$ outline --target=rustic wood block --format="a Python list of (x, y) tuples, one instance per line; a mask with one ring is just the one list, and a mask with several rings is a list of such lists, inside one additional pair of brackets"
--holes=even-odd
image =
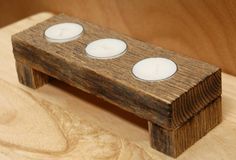
[[(180, 142), (184, 132), (180, 129), (189, 119), (191, 124), (189, 128), (194, 127), (190, 120), (204, 108), (221, 95), (221, 69), (201, 61), (183, 57), (173, 52), (139, 41), (78, 19), (63, 15), (59, 15), (17, 34), (12, 37), (13, 51), (17, 64), (18, 76), (24, 75), (30, 73), (29, 77), (34, 80), (38, 77), (44, 81), (41, 75), (34, 77), (38, 73), (59, 79), (77, 88), (100, 97), (109, 102), (113, 103), (121, 108), (149, 121), (150, 125), (150, 131), (154, 138), (156, 137), (156, 132), (161, 132), (171, 135), (175, 135), (177, 138), (170, 137), (165, 145), (163, 142), (158, 145), (159, 141), (157, 138), (153, 143), (156, 149), (164, 151), (159, 145), (165, 148), (164, 152), (172, 156), (176, 156), (192, 144), (188, 141), (180, 150), (174, 149), (168, 149), (168, 147), (177, 147), (176, 139), (180, 138)], [(153, 82), (146, 82), (135, 79), (131, 72), (132, 67), (137, 62), (148, 57), (161, 57), (170, 59), (176, 63), (178, 67), (178, 71), (170, 78), (165, 80)], [(105, 60), (90, 58), (85, 52), (85, 48), (90, 42), (102, 38), (115, 38), (124, 40), (128, 44), (128, 49), (125, 54), (117, 58)], [(80, 38), (66, 43), (52, 43), (47, 41), (44, 36), (44, 31), (52, 25), (64, 22), (73, 22), (81, 24), (84, 28), (84, 33)], [(38, 85), (24, 82), (27, 78), (23, 79), (19, 77), (19, 80), (29, 87), (36, 88), (43, 84)], [(24, 67), (27, 66), (27, 71), (23, 69), (21, 63)], [(159, 138), (164, 139), (165, 134)], [(200, 136), (191, 142), (195, 142)], [(191, 134), (190, 130), (185, 132)], [(34, 84), (39, 81), (33, 81)]]
[[(165, 128), (173, 128), (177, 127), (191, 117), (214, 99), (221, 95), (221, 71), (219, 68), (197, 60), (186, 58), (172, 52), (154, 46), (111, 31), (83, 21), (63, 15), (59, 15), (17, 34), (12, 37), (14, 56), (19, 61), (23, 61), (35, 69), (39, 71), (63, 81), (87, 92), (94, 94), (135, 114)], [(131, 71), (132, 66), (138, 61), (148, 57), (164, 57), (173, 60), (178, 66), (178, 72), (168, 80), (151, 83), (139, 81), (133, 78)], [(118, 38), (127, 42), (128, 46), (128, 52), (119, 58), (108, 60), (99, 60), (90, 58), (86, 55), (84, 50), (87, 44), (93, 40), (107, 37)], [(64, 22), (73, 22), (80, 23), (85, 29), (83, 36), (76, 40), (61, 44), (48, 42), (44, 37), (44, 32), (49, 26)]]
[(167, 130), (151, 122), (148, 122), (150, 137), (150, 139), (152, 147), (164, 153), (173, 157), (177, 157), (178, 156), (197, 141), (222, 121), (222, 116), (221, 97), (219, 97), (202, 110), (188, 121), (178, 128), (177, 128), (173, 130)]
[(48, 82), (48, 76), (42, 73), (35, 70), (26, 64), (22, 63), (18, 61), (16, 61), (16, 66), (19, 82), (25, 85), (35, 89), (43, 85)]

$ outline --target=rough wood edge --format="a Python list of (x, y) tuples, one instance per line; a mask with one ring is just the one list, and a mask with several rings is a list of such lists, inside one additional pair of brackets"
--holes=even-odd
[(196, 142), (202, 137), (205, 135), (222, 121), (222, 116), (221, 97), (219, 97), (211, 103), (204, 109), (200, 111), (200, 112), (179, 128), (172, 130), (167, 130), (151, 122), (148, 122), (151, 146), (155, 149), (173, 157), (177, 157)]
[[(195, 114), (202, 110), (207, 105), (213, 101), (218, 97), (221, 96), (222, 90), (222, 82), (221, 73), (222, 73), (221, 69), (218, 69), (217, 71), (208, 76), (203, 80), (196, 86), (195, 86), (188, 91), (187, 95), (184, 94), (182, 95), (172, 103), (172, 111), (173, 109), (172, 115), (173, 119), (171, 120), (174, 121), (170, 124), (174, 125), (171, 127), (172, 129), (180, 127), (184, 123), (189, 119)], [(182, 107), (177, 107), (180, 106)]]
[[(12, 36), (13, 51), (16, 59), (27, 60), (32, 63), (32, 67), (36, 68), (42, 72), (49, 73), (48, 75), (55, 77), (71, 85), (102, 98), (118, 106), (122, 106), (122, 108), (163, 127), (169, 129), (178, 128), (195, 114), (199, 112), (206, 105), (216, 98), (221, 95), (221, 70), (218, 68), (196, 60), (191, 60), (191, 63), (187, 61), (190, 66), (196, 65), (205, 66), (202, 77), (191, 85), (192, 88), (177, 88), (178, 92), (173, 97), (166, 101), (163, 97), (159, 97), (154, 94), (150, 94), (146, 91), (138, 90), (136, 86), (132, 86), (115, 81), (111, 76), (103, 75), (91, 68), (82, 66), (71, 60), (75, 60), (76, 56), (60, 55), (66, 47), (62, 45), (55, 45), (54, 48), (50, 45), (45, 48), (43, 47), (48, 43), (44, 43), (46, 39), (42, 39), (42, 31), (49, 25), (69, 20), (76, 22), (80, 22), (79, 19), (61, 15), (52, 18), (25, 31)], [(128, 37), (121, 36), (128, 40), (132, 45), (130, 48), (138, 46), (149, 46), (149, 51), (144, 47), (137, 47), (140, 54), (141, 53), (150, 51), (155, 53), (156, 49), (152, 47), (144, 42), (140, 42)], [(170, 92), (166, 88), (171, 90), (178, 83), (187, 85), (190, 81), (184, 81), (185, 77), (189, 77), (192, 75), (182, 75), (173, 83), (166, 85), (164, 91), (161, 93), (166, 93)], [(93, 35), (97, 33), (99, 28), (107, 34), (115, 35), (119, 37), (120, 35), (94, 25)], [(85, 47), (83, 41), (91, 40), (89, 37), (85, 38), (82, 37), (81, 41), (78, 43), (71, 42), (71, 45)], [(116, 87), (116, 91), (115, 96), (108, 94), (105, 87), (109, 88), (108, 89)], [(171, 57), (173, 53), (169, 53), (170, 51), (163, 50), (159, 48), (157, 50), (162, 55), (167, 54)], [(127, 91), (126, 95), (131, 95), (132, 99), (124, 98), (124, 91)], [(87, 31), (92, 24), (86, 22), (82, 22), (85, 24)], [(56, 48), (59, 48), (58, 53), (51, 54)], [(70, 73), (67, 70), (63, 71), (64, 66), (68, 66)], [(75, 76), (79, 69), (84, 71), (84, 74), (81, 72)], [(174, 59), (178, 59), (183, 56), (176, 55)], [(188, 72), (188, 66), (185, 66), (183, 70)], [(87, 78), (94, 79), (89, 84)], [(37, 46), (38, 42), (42, 42), (43, 45)], [(95, 82), (103, 80), (104, 83), (97, 83)], [(210, 72), (206, 74), (205, 71), (209, 69)], [(31, 37), (39, 37), (39, 39), (35, 39)], [(70, 51), (71, 47), (68, 46), (69, 50), (64, 52)], [(185, 63), (187, 58), (183, 58)], [(81, 85), (82, 81), (86, 85)], [(70, 72), (74, 71), (73, 76)], [(69, 56), (69, 59), (63, 58)], [(171, 97), (169, 94), (165, 97)], [(50, 51), (48, 47), (52, 47)], [(76, 49), (76, 53), (80, 53)], [(77, 65), (72, 65), (72, 62)], [(43, 70), (38, 69), (43, 67)], [(139, 112), (142, 114), (137, 114)]]
[[(64, 75), (67, 74), (66, 68), (71, 68), (75, 66), (71, 66), (68, 62), (57, 57), (53, 57), (48, 53), (42, 51), (43, 57), (40, 53), (36, 54), (31, 53), (33, 49), (29, 46), (22, 48), (21, 42), (17, 41), (13, 41), (13, 52), (16, 60), (21, 61), (30, 66), (37, 69), (37, 70), (57, 79), (63, 81), (68, 84), (84, 91), (95, 95), (101, 98), (130, 112), (135, 114), (140, 117), (153, 122), (164, 128), (169, 129), (177, 128), (193, 116), (194, 114), (199, 112), (205, 106), (217, 97), (221, 95), (221, 70), (219, 70), (202, 81), (200, 87), (194, 87), (191, 91), (191, 98), (188, 100), (185, 93), (183, 101), (180, 98), (182, 105), (178, 101), (174, 102), (176, 109), (179, 109), (178, 105), (184, 108), (179, 111), (174, 110), (167, 106), (167, 104), (161, 103), (156, 99), (152, 97), (147, 96), (146, 98), (138, 92), (134, 90), (127, 90), (127, 87), (123, 86), (114, 85), (113, 81), (109, 79), (105, 79), (98, 74), (94, 72), (92, 72), (86, 68), (76, 66), (76, 68), (76, 69), (80, 68), (80, 74), (76, 74), (72, 79), (72, 75)], [(120, 91), (115, 94), (116, 101), (113, 101), (111, 97), (104, 95), (104, 94), (109, 86), (115, 87), (121, 90), (122, 86), (123, 92)], [(193, 95), (197, 88), (201, 88), (202, 92), (206, 92), (209, 94), (203, 93), (209, 96), (209, 102), (204, 97), (204, 101), (198, 100), (196, 103), (197, 98)], [(122, 100), (121, 98), (124, 94), (124, 87), (127, 94), (132, 94), (133, 102), (129, 101), (129, 102)], [(97, 85), (90, 85), (88, 81), (88, 77), (94, 79), (100, 79), (92, 81)], [(206, 91), (205, 87), (213, 86), (209, 88), (211, 88), (212, 92)], [(192, 106), (193, 104), (189, 103), (189, 100), (194, 100), (196, 105)], [(144, 108), (144, 104), (151, 107), (147, 109)], [(135, 99), (134, 94), (139, 95), (139, 97)], [(215, 80), (218, 83), (209, 83)], [(96, 83), (101, 81), (101, 78), (104, 83)], [(92, 91), (88, 86), (93, 87)], [(83, 87), (82, 82), (86, 84)], [(56, 67), (54, 66), (64, 66), (62, 67)], [(118, 103), (117, 98), (119, 98), (119, 102)], [(151, 108), (155, 106), (155, 109)], [(53, 64), (51, 59), (53, 59)], [(81, 83), (76, 83), (79, 81)], [(201, 97), (203, 95), (198, 95)], [(34, 52), (38, 52), (37, 50)]]
[(49, 77), (47, 75), (40, 72), (32, 68), (26, 64), (22, 63), (18, 61), (16, 61), (16, 68), (19, 82), (26, 86), (27, 86), (34, 89), (38, 88), (42, 86), (48, 82)]

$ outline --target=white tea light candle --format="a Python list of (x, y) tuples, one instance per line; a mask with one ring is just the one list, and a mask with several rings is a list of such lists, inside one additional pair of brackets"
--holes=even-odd
[(44, 34), (45, 37), (49, 42), (62, 43), (74, 40), (80, 37), (82, 32), (83, 32), (83, 28), (80, 24), (74, 23), (61, 23), (52, 26), (47, 29)]
[(87, 55), (93, 58), (102, 59), (109, 59), (118, 57), (122, 55), (126, 52), (127, 48), (127, 44), (123, 41), (118, 39), (107, 38), (105, 39), (101, 39), (94, 41), (87, 45), (86, 50), (85, 48)]
[(157, 58), (150, 58), (144, 59), (136, 63), (133, 67), (132, 72), (134, 75), (136, 77), (141, 80), (148, 81), (154, 81), (163, 80), (168, 78), (172, 76), (177, 70), (177, 66), (173, 61), (169, 60), (170, 59), (155, 57)]

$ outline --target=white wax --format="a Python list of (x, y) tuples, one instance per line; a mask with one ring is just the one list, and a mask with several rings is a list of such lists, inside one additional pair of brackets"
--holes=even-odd
[(107, 38), (105, 39), (101, 39), (94, 41), (87, 45), (86, 49), (85, 49), (87, 54), (91, 57), (93, 58), (104, 59), (109, 59), (118, 57), (125, 53), (127, 49), (127, 45), (124, 41), (117, 39)]
[(46, 39), (50, 42), (58, 43), (62, 43), (74, 40), (80, 37), (81, 33), (83, 32), (83, 28), (80, 24), (74, 23), (62, 23), (51, 26), (47, 29), (44, 34)]
[(140, 61), (136, 63), (133, 67), (132, 72), (136, 78), (146, 81), (157, 81), (166, 79), (172, 76), (177, 70), (177, 66), (173, 61), (169, 60), (170, 59), (155, 57), (157, 58), (147, 58)]

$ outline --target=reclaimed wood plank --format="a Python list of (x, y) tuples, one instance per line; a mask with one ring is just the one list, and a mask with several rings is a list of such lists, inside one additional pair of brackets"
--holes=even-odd
[(44, 84), (48, 82), (49, 77), (46, 75), (33, 69), (29, 66), (20, 62), (16, 61), (16, 66), (19, 82), (23, 84), (24, 85), (28, 86), (35, 89), (44, 85)]
[[(110, 104), (103, 102), (95, 97), (60, 82), (54, 80), (37, 90), (33, 90), (18, 84), (14, 58), (12, 54), (12, 50), (10, 38), (12, 34), (16, 33), (50, 17), (52, 14), (45, 13), (41, 13), (0, 29), (0, 53), (0, 87), (0, 107), (0, 115), (5, 107), (9, 106), (7, 113), (13, 113), (16, 107), (18, 115), (24, 115), (24, 110), (18, 110), (18, 106), (27, 106), (30, 98), (29, 94), (33, 96), (35, 101), (40, 102), (41, 100), (50, 102), (51, 108), (60, 109), (68, 113), (74, 122), (78, 122), (78, 118), (86, 121), (104, 129), (108, 130), (120, 138), (124, 138), (128, 140), (128, 144), (138, 144), (140, 151), (132, 145), (129, 149), (125, 148), (120, 151), (128, 151), (127, 155), (122, 153), (123, 156), (119, 159), (130, 159), (129, 153), (136, 155), (135, 159), (145, 160), (145, 153), (152, 158), (149, 159), (162, 160), (170, 160), (173, 159), (163, 154), (152, 149), (149, 144), (149, 135), (146, 127), (146, 121), (125, 112)], [(193, 146), (176, 159), (181, 160), (191, 159), (193, 160), (212, 159), (216, 160), (229, 159), (236, 159), (236, 136), (236, 109), (235, 105), (236, 101), (236, 77), (224, 73), (222, 74), (223, 86), (223, 122), (204, 137)], [(68, 159), (64, 153), (52, 156), (49, 152), (43, 154), (36, 152), (31, 152), (10, 146), (4, 146), (0, 143), (0, 156), (2, 160), (17, 159), (27, 160), (30, 159), (62, 159), (60, 160)], [(79, 153), (75, 153), (74, 157), (68, 157), (71, 159), (79, 159), (82, 153), (85, 157), (91, 156), (91, 152), (82, 151)], [(10, 124), (0, 125), (0, 130), (3, 129), (1, 133), (10, 134), (5, 129), (6, 126), (10, 126)], [(9, 138), (6, 142), (7, 144), (15, 142), (19, 137), (14, 135), (14, 138)], [(63, 146), (57, 139), (52, 145), (51, 148)], [(35, 139), (31, 141), (31, 148), (37, 148), (38, 144)], [(79, 145), (83, 148), (90, 145), (92, 143), (84, 141), (84, 143)], [(12, 129), (15, 133), (17, 129), (25, 130), (21, 125)], [(93, 147), (92, 151), (99, 151), (100, 146), (89, 146)], [(21, 145), (27, 144), (26, 142), (29, 137), (22, 139)], [(50, 133), (45, 131), (44, 137), (50, 139)], [(37, 105), (33, 104), (30, 109), (37, 111)], [(38, 124), (44, 126), (43, 117)], [(18, 93), (25, 98), (17, 98)], [(66, 153), (69, 154), (74, 151), (75, 148)], [(100, 128), (97, 133), (102, 136)], [(112, 153), (110, 149), (104, 153)], [(37, 140), (41, 140), (42, 137), (37, 137)], [(111, 157), (103, 159), (116, 159)], [(55, 121), (56, 126), (60, 121)], [(16, 100), (13, 105), (12, 99)], [(43, 108), (46, 104), (41, 103)], [(24, 121), (18, 121), (18, 124)], [(105, 146), (110, 145), (107, 142)], [(124, 146), (128, 147), (126, 142)], [(46, 143), (45, 147), (50, 145)], [(25, 95), (22, 95), (22, 90)], [(31, 127), (31, 130), (36, 127)], [(11, 89), (8, 88), (10, 84)], [(54, 130), (55, 134), (58, 132)], [(19, 87), (21, 91), (19, 93)], [(5, 82), (9, 84), (8, 86)]]
[(204, 136), (212, 129), (219, 124), (222, 120), (222, 116), (221, 97), (218, 98), (212, 102), (206, 107), (184, 124), (178, 128), (173, 130), (167, 130), (151, 122), (148, 123), (149, 127), (150, 138), (152, 147), (164, 153), (172, 156), (173, 157), (177, 157), (197, 141)]
[[(102, 98), (124, 109), (163, 127), (164, 128), (176, 128), (186, 121), (210, 102), (221, 95), (221, 71), (219, 68), (200, 61), (180, 56), (171, 51), (166, 50), (128, 37), (83, 21), (63, 15), (59, 15), (52, 18), (12, 37), (14, 55), (17, 60), (31, 65), (34, 69), (47, 74), (78, 88)], [(171, 59), (177, 63), (178, 67), (178, 72), (170, 79), (153, 83), (144, 83), (133, 78), (130, 71), (135, 62), (145, 58), (155, 56), (163, 57)], [(110, 37), (122, 39), (128, 43), (128, 49), (127, 53), (117, 59), (102, 61), (90, 58), (84, 53), (84, 49), (87, 44), (93, 40), (106, 37)], [(85, 32), (82, 37), (74, 41), (63, 44), (50, 43), (45, 40), (43, 35), (46, 28), (53, 24), (64, 22), (76, 22), (81, 24), (85, 27)]]

